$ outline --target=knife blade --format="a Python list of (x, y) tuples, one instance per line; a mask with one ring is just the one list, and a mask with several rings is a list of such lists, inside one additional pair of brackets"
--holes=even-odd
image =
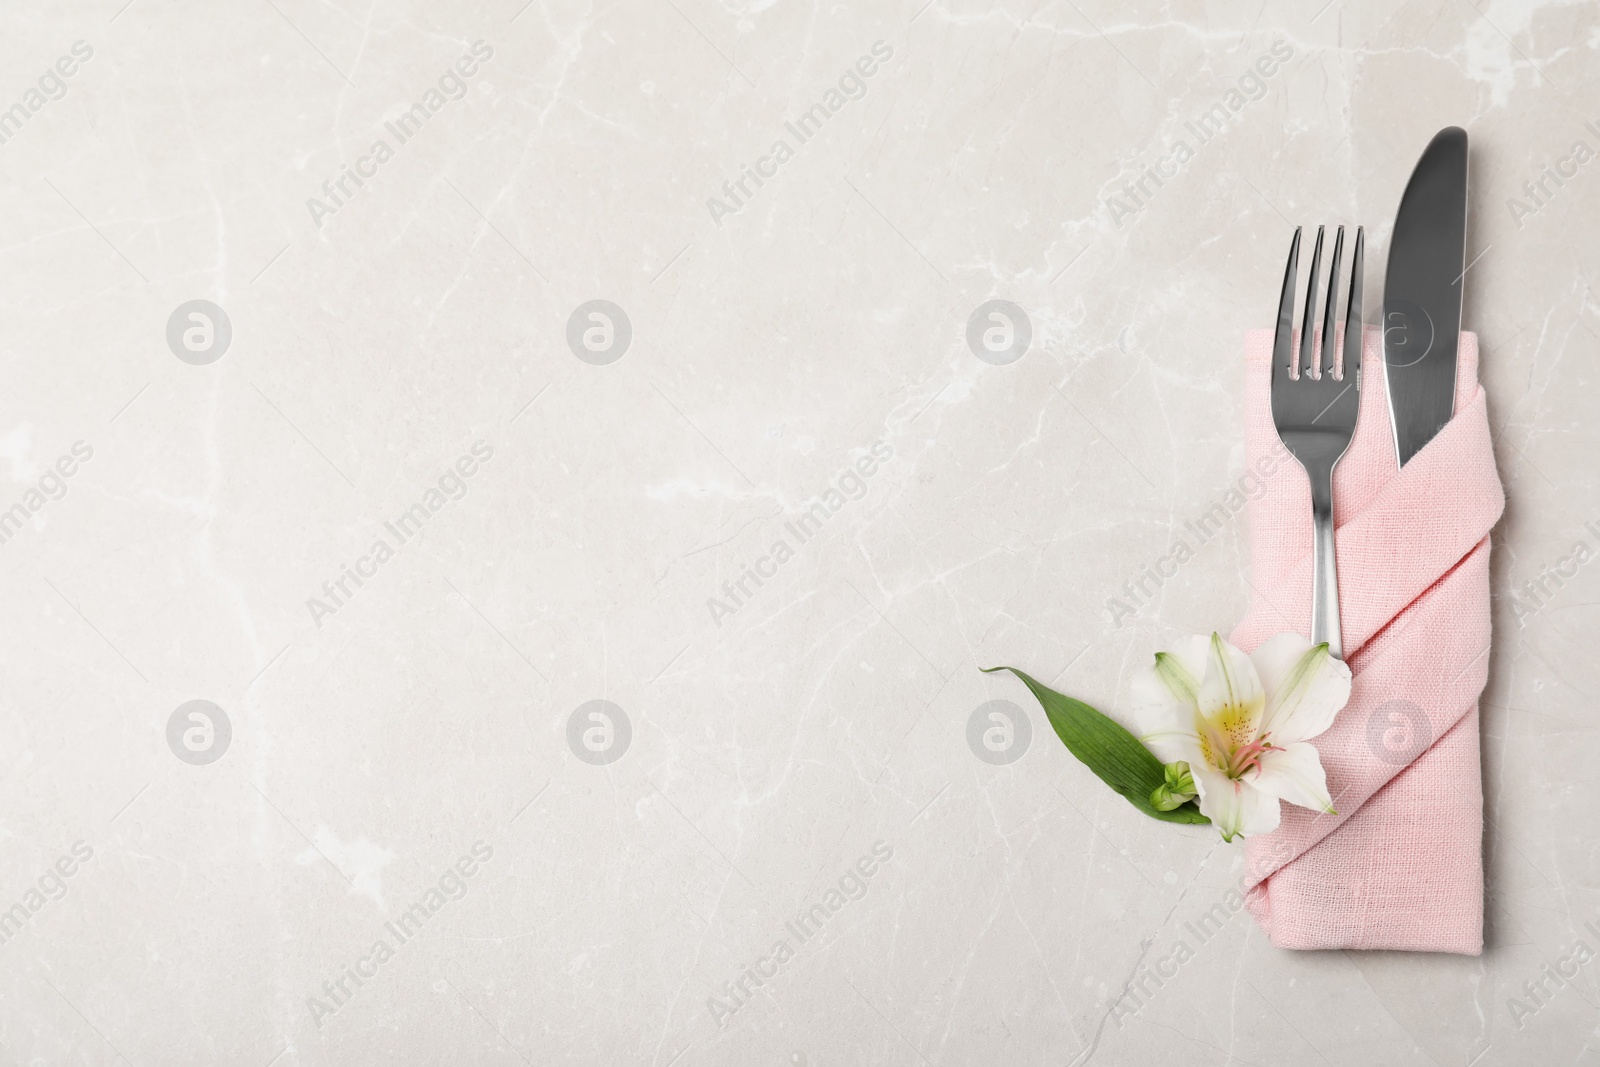
[(1435, 436), (1453, 414), (1465, 263), (1468, 140), (1466, 130), (1451, 126), (1437, 132), (1416, 164), (1398, 208), (1388, 257), (1383, 314), (1384, 373), (1398, 461), (1401, 467)]

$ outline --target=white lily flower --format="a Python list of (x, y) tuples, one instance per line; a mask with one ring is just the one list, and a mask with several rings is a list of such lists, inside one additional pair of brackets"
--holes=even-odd
[(1196, 635), (1180, 640), (1170, 652), (1157, 653), (1154, 665), (1139, 672), (1132, 681), (1132, 705), (1146, 744), (1164, 763), (1187, 762), (1201, 810), (1218, 827), (1224, 839), (1270, 832), (1280, 825), (1280, 799), (1311, 809), (1334, 814), (1318, 752), (1308, 741), (1325, 731), (1350, 698), (1352, 676), (1347, 665), (1329, 654), (1327, 644), (1314, 645), (1297, 633), (1276, 634), (1248, 656), (1213, 633), (1209, 639)]

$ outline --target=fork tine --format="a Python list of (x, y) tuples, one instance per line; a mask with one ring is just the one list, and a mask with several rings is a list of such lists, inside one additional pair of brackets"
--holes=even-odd
[(1302, 377), (1316, 377), (1314, 330), (1321, 254), (1325, 227), (1319, 225), (1310, 267), (1300, 344), (1299, 372)]
[(1358, 393), (1361, 387), (1360, 374), (1364, 335), (1363, 314), (1363, 247), (1364, 227), (1358, 227), (1353, 248), (1351, 270), (1351, 282), (1345, 324), (1343, 376), (1353, 375)]
[(1337, 295), (1339, 280), (1344, 228), (1341, 224), (1337, 229), (1336, 238), (1331, 257), (1326, 302), (1324, 313), (1321, 340), (1320, 375), (1332, 379), (1335, 373), (1337, 307)]
[(1277, 381), (1279, 373), (1292, 373), (1292, 358), (1294, 306), (1294, 286), (1296, 281), (1298, 256), (1301, 238), (1301, 227), (1296, 227), (1292, 240), (1283, 282), (1276, 324), (1272, 368), (1272, 380)]

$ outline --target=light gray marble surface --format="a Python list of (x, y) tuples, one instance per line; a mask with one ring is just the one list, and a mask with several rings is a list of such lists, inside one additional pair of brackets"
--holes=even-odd
[[(1460, 2), (1012, 3), (398, 2), (96, 0), (8, 5), (0, 21), (0, 301), (0, 509), (23, 507), (0, 548), (5, 688), (0, 708), (0, 909), (21, 905), (0, 947), (0, 1064), (879, 1064), (1514, 1065), (1600, 1062), (1595, 964), (1526, 1014), (1507, 1003), (1600, 927), (1595, 821), (1596, 385), (1598, 162), (1534, 200), (1523, 188), (1595, 135), (1600, 3)], [(1135, 1013), (1109, 1010), (1125, 983), (1237, 883), (1240, 848), (1143, 818), (1074, 763), (1019, 685), (976, 667), (1006, 661), (1119, 714), (1132, 668), (1173, 635), (1228, 627), (1246, 608), (1248, 561), (1241, 516), (1127, 619), (1105, 607), (1242, 473), (1240, 336), (1270, 319), (1291, 224), (1365, 223), (1374, 295), (1405, 176), (1431, 134), (1448, 123), (1469, 128), (1474, 152), (1466, 326), (1479, 332), (1508, 510), (1495, 534), (1496, 642), (1484, 707), (1489, 943), (1483, 958), (1278, 951), (1241, 911)], [(980, 361), (965, 339), (973, 311), (997, 298), (1022, 308), (1032, 337), (1015, 363)], [(1025, 706), (1032, 743), (1003, 766), (975, 756), (968, 722), (989, 699)], [(785, 924), (830, 898), (842, 906), (806, 940)], [(738, 1009), (726, 989), (755, 964), (769, 974)], [(1226, 120), (1203, 144), (1188, 128), (1220, 103)], [(1521, 587), (1548, 571), (1546, 603), (1530, 614)]]

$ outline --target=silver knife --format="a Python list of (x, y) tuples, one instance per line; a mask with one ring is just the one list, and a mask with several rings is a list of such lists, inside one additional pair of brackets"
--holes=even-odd
[(1383, 307), (1384, 373), (1398, 460), (1401, 467), (1436, 435), (1453, 414), (1465, 263), (1468, 137), (1463, 128), (1447, 127), (1435, 135), (1416, 165), (1399, 205), (1390, 246)]

